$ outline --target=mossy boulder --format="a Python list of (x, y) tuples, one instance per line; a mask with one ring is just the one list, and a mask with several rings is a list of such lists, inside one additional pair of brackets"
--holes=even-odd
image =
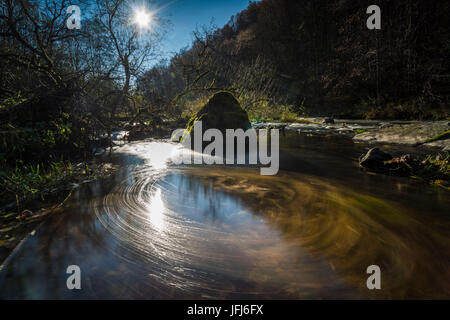
[(225, 134), (225, 129), (241, 129), (248, 130), (251, 126), (247, 112), (243, 109), (231, 93), (225, 92), (219, 92), (214, 95), (190, 120), (187, 125), (187, 128), (190, 133), (193, 128), (195, 121), (202, 121), (202, 127), (203, 131), (213, 128), (218, 129)]
[[(232, 130), (241, 129), (246, 130), (252, 127), (249, 120), (247, 112), (241, 107), (239, 103), (231, 93), (223, 91), (215, 94), (189, 121), (185, 130), (191, 135), (191, 148), (194, 148), (194, 144), (195, 134), (194, 125), (196, 121), (202, 121), (202, 136), (207, 129), (218, 129), (225, 137), (226, 129), (234, 129)], [(203, 149), (210, 143), (209, 142), (203, 141)], [(180, 142), (184, 143), (189, 141), (184, 141), (186, 136), (182, 136)], [(226, 143), (224, 138), (224, 149)]]

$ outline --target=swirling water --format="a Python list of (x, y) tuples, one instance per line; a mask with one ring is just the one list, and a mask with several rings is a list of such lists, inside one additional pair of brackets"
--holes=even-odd
[[(286, 299), (417, 298), (450, 298), (449, 193), (443, 190), (407, 179), (368, 174), (358, 169), (356, 158), (366, 147), (345, 138), (294, 136), (283, 137), (281, 157), (281, 170), (277, 176), (260, 176), (258, 168), (221, 166), (173, 166), (169, 160), (180, 151), (178, 146), (165, 141), (148, 141), (126, 144), (113, 153), (113, 162), (120, 167), (116, 175), (83, 186), (76, 191), (67, 206), (42, 224), (34, 236), (30, 236), (0, 275), (0, 298), (130, 299), (207, 298)], [(366, 288), (366, 267), (374, 264), (380, 266), (382, 273), (382, 289), (373, 291)], [(75, 264), (82, 269), (82, 290), (68, 290), (66, 286), (66, 267)]]

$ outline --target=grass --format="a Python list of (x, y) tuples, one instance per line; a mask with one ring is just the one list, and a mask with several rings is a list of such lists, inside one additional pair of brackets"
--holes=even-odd
[(450, 190), (449, 184), (450, 178), (450, 155), (449, 151), (444, 153), (440, 153), (436, 156), (437, 155), (427, 155), (421, 162), (418, 158), (416, 161), (417, 165), (414, 166), (412, 177), (427, 181), (432, 184), (440, 186)]
[(74, 165), (68, 161), (60, 161), (44, 164), (24, 165), (13, 168), (5, 168), (0, 171), (0, 205), (4, 207), (0, 211), (0, 263), (23, 237), (31, 231), (37, 223), (46, 216), (55, 212), (69, 199), (72, 193), (71, 183), (80, 183), (94, 179), (100, 176), (105, 176), (113, 171), (112, 167), (102, 164), (90, 169), (87, 163), (81, 163)]
[(34, 210), (36, 206), (46, 205), (44, 201), (48, 202), (48, 198), (51, 194), (53, 199), (57, 197), (55, 194), (68, 186), (69, 181), (75, 179), (76, 174), (74, 168), (70, 162), (59, 161), (46, 164), (39, 164), (19, 165), (14, 168), (4, 167), (0, 173), (0, 195), (1, 201), (0, 205), (5, 206), (0, 211), (0, 261), (4, 259), (9, 252), (15, 247), (20, 239), (32, 228), (33, 220), (25, 222), (27, 218), (33, 219), (34, 213), (28, 209)]
[(445, 131), (436, 136), (425, 141), (424, 143), (428, 143), (436, 141), (441, 140), (449, 139), (450, 137), (450, 130), (446, 130), (448, 131)]
[(280, 118), (281, 122), (296, 122), (298, 118), (298, 116), (297, 114), (293, 112), (288, 109), (287, 109), (283, 111)]
[[(57, 161), (44, 164), (33, 164), (18, 166), (15, 168), (6, 168), (0, 171), (0, 193), (1, 201), (0, 205), (11, 208), (10, 204), (15, 203), (14, 213), (19, 215), (27, 202), (35, 199), (44, 200), (49, 196), (64, 189), (72, 182), (78, 182), (95, 176), (94, 170), (91, 170), (86, 163), (73, 166), (71, 162), (67, 161)], [(11, 209), (8, 211), (4, 210), (0, 211), (0, 216), (4, 217), (12, 215)]]
[(72, 164), (69, 162), (52, 162), (45, 166), (42, 164), (19, 166), (13, 169), (7, 169), (4, 171), (0, 172), (0, 185), (3, 190), (2, 192), (2, 199), (11, 199), (12, 197), (27, 198), (31, 198), (37, 196), (44, 198), (44, 196), (49, 190), (53, 189), (68, 177), (72, 176), (73, 172)]

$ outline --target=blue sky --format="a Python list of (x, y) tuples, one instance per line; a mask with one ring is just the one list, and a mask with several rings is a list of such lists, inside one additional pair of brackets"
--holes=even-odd
[(166, 39), (163, 44), (163, 49), (167, 54), (167, 58), (173, 56), (172, 52), (177, 52), (182, 48), (190, 44), (192, 39), (192, 33), (196, 28), (196, 26), (209, 25), (212, 17), (214, 20), (214, 24), (221, 28), (228, 22), (232, 15), (235, 15), (249, 6), (249, 0), (157, 0), (152, 5), (162, 8), (158, 13), (161, 17), (171, 20), (172, 27), (168, 34)]

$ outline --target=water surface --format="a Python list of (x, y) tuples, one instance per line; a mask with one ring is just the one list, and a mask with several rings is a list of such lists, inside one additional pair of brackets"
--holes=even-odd
[[(279, 299), (426, 298), (450, 298), (449, 196), (447, 191), (408, 179), (368, 174), (358, 168), (356, 159), (368, 147), (343, 137), (288, 134), (283, 137), (280, 170), (277, 176), (260, 176), (259, 168), (220, 166), (173, 166), (169, 160), (180, 151), (173, 143), (148, 141), (128, 144), (114, 152), (112, 160), (120, 168), (116, 175), (83, 186), (76, 190), (67, 206), (46, 220), (24, 243), (0, 274), (0, 298), (53, 299), (158, 299), (181, 298)], [(371, 291), (366, 288), (366, 268), (374, 263), (382, 269), (382, 290)], [(68, 290), (66, 286), (66, 267), (73, 264), (79, 265), (82, 271), (82, 290)]]

